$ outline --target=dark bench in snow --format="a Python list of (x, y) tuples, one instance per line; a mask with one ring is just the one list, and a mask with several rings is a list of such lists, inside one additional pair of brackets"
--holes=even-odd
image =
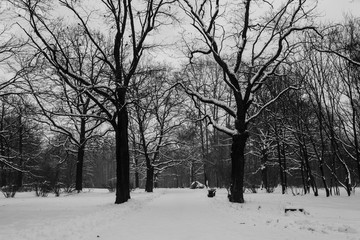
[(285, 209), (285, 213), (290, 212), (288, 211), (292, 212), (299, 211), (300, 212), (304, 212), (304, 209), (300, 207), (286, 207)]
[(216, 189), (212, 188), (211, 188), (209, 189), (208, 190), (208, 195), (206, 196), (210, 197), (214, 197), (216, 192)]

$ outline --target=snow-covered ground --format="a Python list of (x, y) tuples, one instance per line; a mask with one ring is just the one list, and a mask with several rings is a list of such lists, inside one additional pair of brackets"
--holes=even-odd
[[(187, 189), (156, 189), (154, 193), (146, 193), (141, 190), (137, 190), (132, 193), (132, 198), (129, 202), (119, 205), (113, 204), (115, 198), (114, 193), (109, 193), (105, 190), (90, 190), (79, 194), (63, 195), (57, 198), (53, 196), (42, 198), (34, 197), (34, 193), (18, 193), (14, 199), (6, 199), (0, 196), (0, 239), (12, 239), (21, 240), (25, 239), (42, 240), (113, 239), (140, 240), (144, 239), (169, 240), (184, 239), (188, 240), (237, 239), (249, 240), (256, 239), (268, 240), (297, 239), (307, 240), (314, 239), (338, 240), (353, 239), (360, 240), (360, 195), (355, 195), (350, 197), (340, 196), (327, 198), (323, 196), (315, 197), (311, 195), (302, 196), (284, 195), (277, 193), (268, 194), (264, 193), (246, 194), (246, 204), (240, 204), (228, 203), (226, 190), (218, 189), (215, 198), (208, 198), (206, 189), (191, 190)], [(284, 213), (284, 208), (291, 207), (304, 208), (305, 213), (297, 212)]]

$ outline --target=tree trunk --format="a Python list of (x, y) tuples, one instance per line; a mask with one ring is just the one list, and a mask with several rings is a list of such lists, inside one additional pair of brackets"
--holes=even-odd
[(135, 188), (139, 188), (140, 184), (139, 183), (139, 176), (138, 165), (138, 161), (136, 157), (135, 158)]
[[(286, 161), (285, 156), (286, 155), (282, 154), (282, 150), (280, 140), (279, 131), (281, 134), (281, 129), (278, 129), (277, 124), (275, 124), (275, 131), (276, 137), (277, 151), (279, 168), (280, 178), (280, 182), (282, 189), (282, 194), (285, 194), (286, 192), (287, 185), (286, 174)], [(283, 159), (283, 155), (284, 157), (284, 162)]]
[(301, 174), (303, 186), (304, 192), (304, 194), (307, 194), (308, 190), (307, 181), (306, 182), (305, 172), (305, 168), (304, 159), (305, 158), (301, 157)]
[(331, 137), (332, 145), (334, 144), (334, 150), (333, 154), (335, 154), (338, 159), (343, 167), (345, 172), (345, 188), (348, 196), (352, 195), (351, 194), (352, 188), (351, 182), (352, 184), (351, 177), (351, 173), (349, 168), (346, 162), (342, 159), (341, 158), (338, 153), (339, 151), (339, 147), (337, 143), (335, 141), (335, 137)]
[(332, 153), (331, 162), (331, 166), (330, 170), (332, 174), (331, 173), (330, 184), (330, 193), (333, 194), (332, 192), (334, 189), (334, 195), (338, 195), (339, 191), (338, 183), (335, 177), (333, 176), (336, 176), (337, 168), (336, 159), (336, 155), (335, 157)]
[(116, 197), (115, 204), (120, 204), (126, 202), (130, 197), (130, 168), (129, 159), (128, 132), (128, 118), (127, 109), (125, 105), (125, 96), (126, 90), (125, 88), (118, 92), (120, 103), (117, 111), (117, 123), (115, 127), (116, 149), (116, 164), (117, 162), (116, 171)]
[[(303, 155), (306, 168), (307, 180), (307, 185), (313, 189), (314, 195), (314, 196), (318, 196), (318, 189), (316, 184), (315, 179), (312, 173), (310, 163), (308, 154), (306, 144), (304, 135), (303, 138), (303, 142), (301, 145), (301, 150), (303, 151)], [(309, 133), (309, 129), (307, 127), (307, 129)], [(310, 192), (310, 189), (307, 190)], [(313, 142), (312, 139), (311, 141)]]
[(190, 182), (189, 184), (191, 187), (191, 184), (195, 181), (194, 174), (194, 168), (193, 164), (194, 166), (193, 160), (191, 160), (190, 165), (190, 180), (189, 178)]
[[(318, 192), (315, 180), (313, 175), (311, 169), (309, 161), (307, 154), (306, 152), (305, 156), (305, 160), (307, 172), (307, 185), (313, 189), (314, 195), (314, 196), (318, 196)], [(310, 189), (308, 189), (309, 191), (310, 193)]]
[[(351, 85), (347, 85), (349, 86), (349, 94), (350, 102), (352, 110), (352, 130), (354, 135), (353, 138), (354, 143), (356, 160), (357, 166), (358, 179), (358, 183), (360, 183), (360, 151), (359, 146), (357, 129), (356, 125), (357, 121), (357, 112), (354, 100), (353, 98), (352, 89)], [(358, 121), (359, 125), (360, 127), (360, 121)]]
[(153, 192), (154, 184), (154, 167), (152, 166), (148, 166), (147, 169), (147, 173), (146, 182), (145, 191), (148, 192)]
[(20, 171), (18, 171), (17, 176), (16, 186), (17, 188), (21, 188), (22, 187), (23, 179), (23, 173), (22, 171), (24, 167), (23, 156), (23, 131), (22, 120), (21, 111), (20, 113), (19, 120), (18, 125), (19, 123), (19, 144), (18, 148), (19, 152), (19, 165)]
[[(321, 110), (319, 108), (319, 129), (321, 144), (321, 155), (322, 156), (318, 157), (319, 161), (319, 167), (323, 184), (323, 186), (326, 192), (326, 196), (328, 197), (330, 196), (330, 192), (328, 187), (327, 185), (324, 168), (325, 163), (324, 159), (325, 143), (324, 137), (323, 134), (323, 115)], [(316, 153), (316, 155), (318, 155), (316, 149), (314, 144), (314, 149)], [(332, 121), (329, 120), (329, 124), (333, 125), (332, 124)], [(332, 131), (331, 129), (330, 131)]]
[(305, 163), (304, 167), (305, 175), (305, 180), (306, 184), (303, 186), (306, 186), (307, 192), (308, 193), (310, 194), (310, 179), (309, 181), (311, 173), (308, 172), (312, 171), (308, 169), (307, 155), (304, 152), (303, 157), (303, 159)]
[(82, 118), (80, 124), (80, 142), (79, 140), (80, 145), (78, 148), (77, 160), (76, 169), (76, 177), (75, 188), (78, 192), (82, 191), (83, 175), (83, 167), (85, 151), (85, 130), (86, 124), (85, 119)]
[(248, 132), (244, 131), (243, 133), (237, 134), (232, 137), (231, 157), (232, 169), (231, 180), (230, 193), (229, 198), (230, 202), (244, 203), (243, 189), (244, 185), (244, 178), (245, 156), (245, 150), (246, 142), (249, 136)]
[(283, 164), (284, 180), (284, 188), (283, 190), (285, 194), (287, 189), (288, 184), (287, 177), (287, 161), (285, 147), (284, 141), (282, 144), (282, 150)]
[(154, 172), (154, 188), (158, 188), (159, 183), (158, 185), (159, 182), (158, 179), (158, 174), (155, 174)]
[[(6, 168), (4, 163), (1, 163), (0, 166), (1, 166), (1, 170), (0, 175), (1, 175), (0, 182), (0, 187), (6, 186), (7, 185)], [(4, 128), (4, 127), (5, 107), (3, 102), (2, 107), (1, 118), (0, 127), (0, 131), (3, 132)], [(2, 157), (5, 157), (5, 147), (4, 140), (3, 136), (0, 136), (0, 153)]]
[[(354, 116), (353, 130), (354, 134), (354, 142), (356, 154), (357, 167), (358, 175), (358, 182), (360, 185), (360, 149), (358, 140), (358, 136), (356, 126), (355, 124), (356, 120)], [(359, 122), (359, 127), (360, 125), (360, 120)]]
[(262, 154), (261, 163), (262, 166), (261, 167), (262, 185), (262, 188), (265, 188), (267, 192), (269, 192), (268, 179), (268, 170), (267, 163), (268, 161), (267, 150), (266, 148), (261, 150)]
[(318, 196), (317, 189), (317, 188), (314, 181), (314, 177), (313, 177), (310, 165), (309, 159), (307, 153), (306, 147), (304, 147), (304, 159), (306, 166), (306, 177), (308, 189), (308, 192), (310, 192), (310, 187), (312, 188), (315, 196)]
[(282, 189), (282, 194), (285, 194), (286, 192), (285, 182), (284, 175), (284, 167), (282, 161), (281, 151), (280, 144), (278, 137), (277, 138), (277, 151), (279, 167), (280, 175), (280, 182)]
[(138, 161), (138, 157), (137, 148), (135, 140), (135, 136), (133, 136), (133, 140), (132, 143), (134, 151), (133, 157), (134, 169), (134, 180), (135, 188), (139, 188), (140, 184), (139, 183), (139, 178)]

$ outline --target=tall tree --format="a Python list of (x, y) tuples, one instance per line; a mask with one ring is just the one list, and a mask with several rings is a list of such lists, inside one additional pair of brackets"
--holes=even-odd
[(166, 159), (163, 149), (177, 143), (174, 136), (175, 132), (182, 122), (180, 111), (181, 97), (175, 90), (171, 88), (170, 75), (166, 73), (170, 70), (165, 67), (150, 67), (148, 71), (144, 71), (144, 73), (133, 79), (131, 95), (134, 100), (134, 113), (132, 117), (138, 128), (136, 141), (138, 146), (135, 151), (145, 159), (146, 165), (146, 180), (145, 191), (149, 192), (153, 192), (154, 184), (154, 178), (162, 171), (166, 168), (174, 165), (176, 161), (172, 159)]
[[(73, 145), (75, 154), (77, 154), (75, 188), (78, 192), (82, 190), (83, 180), (83, 172), (85, 153), (87, 142), (106, 133), (106, 130), (101, 133), (98, 129), (103, 122), (98, 106), (84, 93), (82, 83), (70, 78), (68, 79), (74, 87), (72, 88), (68, 86), (62, 77), (51, 71), (49, 75), (45, 75), (43, 71), (46, 67), (46, 62), (42, 62), (43, 59), (38, 59), (31, 64), (26, 61), (23, 70), (23, 75), (27, 82), (31, 93), (39, 107), (40, 112), (38, 113), (40, 116), (39, 121), (50, 126), (50, 130), (64, 135), (70, 140), (68, 144)], [(91, 43), (90, 39), (86, 35), (84, 36), (81, 28), (77, 26), (70, 26), (66, 35), (59, 33), (57, 38), (67, 44), (66, 52), (79, 62), (73, 65), (73, 71), (82, 77), (89, 78), (95, 85), (101, 80), (104, 64), (96, 58), (98, 52)], [(44, 88), (47, 84), (48, 88)]]
[[(59, 0), (54, 3), (72, 15), (74, 19), (81, 27), (84, 35), (88, 37), (91, 43), (98, 52), (97, 59), (104, 63), (106, 67), (105, 75), (100, 82), (93, 82), (91, 77), (79, 75), (73, 68), (79, 62), (66, 51), (67, 46), (54, 32), (68, 33), (67, 27), (58, 24), (67, 22), (62, 18), (53, 19), (51, 7), (42, 1), (18, 0), (13, 2), (27, 13), (23, 17), (29, 25), (19, 22), (25, 32), (30, 39), (32, 44), (51, 65), (67, 85), (75, 89), (81, 86), (82, 91), (100, 108), (104, 117), (114, 130), (116, 142), (116, 160), (117, 164), (116, 171), (117, 180), (115, 204), (126, 202), (130, 197), (130, 173), (128, 137), (128, 130), (127, 93), (130, 81), (136, 72), (138, 65), (145, 50), (151, 47), (146, 41), (151, 33), (158, 28), (171, 17), (170, 6), (174, 1), (160, 0), (143, 1), (119, 0), (108, 0), (94, 1), (93, 8), (81, 1), (69, 0)], [(73, 78), (79, 83), (75, 87), (73, 84)], [(100, 18), (102, 23), (97, 22)], [(104, 36), (104, 31), (108, 36)]]
[[(223, 81), (231, 88), (234, 102), (225, 102), (199, 94), (196, 90), (182, 84), (188, 94), (206, 103), (216, 105), (233, 118), (232, 127), (220, 125), (208, 115), (208, 118), (214, 127), (226, 133), (232, 137), (231, 159), (232, 165), (232, 175), (229, 200), (233, 202), (244, 203), (243, 193), (245, 162), (245, 146), (249, 136), (248, 125), (267, 107), (292, 87), (287, 87), (279, 92), (277, 96), (266, 103), (250, 116), (249, 110), (253, 103), (253, 96), (260, 90), (264, 82), (268, 81), (270, 76), (279, 73), (278, 68), (285, 60), (294, 54), (299, 46), (299, 42), (295, 37), (297, 33), (315, 29), (310, 15), (315, 6), (307, 6), (308, 1), (304, 0), (295, 1), (291, 0), (285, 1), (278, 6), (274, 6), (266, 1), (257, 2), (249, 0), (240, 1), (232, 4), (233, 12), (226, 12), (225, 6), (221, 5), (219, 0), (205, 0), (197, 4), (187, 0), (183, 0), (180, 5), (191, 21), (191, 24), (199, 34), (201, 40), (187, 44), (191, 59), (200, 54), (211, 54), (214, 60), (222, 69), (224, 73)], [(260, 5), (271, 10), (259, 17), (254, 14)], [(224, 27), (226, 23), (231, 23), (231, 28)], [(226, 15), (233, 17), (229, 19)]]
[(32, 176), (34, 170), (33, 168), (37, 166), (36, 158), (41, 149), (40, 146), (41, 142), (40, 139), (42, 134), (38, 125), (33, 120), (33, 106), (24, 99), (18, 96), (1, 97), (0, 128), (0, 162), (2, 163), (0, 172), (1, 176), (1, 185), (12, 185), (16, 186), (16, 189), (21, 188), (26, 179)]
[(345, 106), (341, 114), (350, 116), (345, 122), (351, 122), (350, 126), (344, 126), (344, 132), (348, 139), (348, 141), (352, 147), (354, 152), (346, 151), (352, 159), (354, 159), (357, 165), (358, 182), (360, 182), (360, 156), (359, 133), (360, 126), (359, 121), (360, 113), (359, 109), (360, 83), (359, 79), (360, 59), (360, 44), (359, 40), (360, 33), (359, 29), (360, 25), (360, 20), (352, 17), (346, 17), (344, 23), (334, 26), (324, 28), (323, 35), (323, 41), (319, 42), (318, 38), (312, 39), (312, 45), (318, 51), (331, 54), (343, 60), (344, 61), (333, 61), (334, 65), (342, 81), (342, 88), (344, 89), (342, 93), (348, 100), (350, 106)]

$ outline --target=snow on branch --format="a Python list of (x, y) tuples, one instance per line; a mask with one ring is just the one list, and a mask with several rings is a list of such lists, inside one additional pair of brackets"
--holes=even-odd
[(210, 124), (215, 128), (220, 131), (231, 136), (232, 136), (237, 134), (237, 131), (235, 130), (230, 129), (226, 127), (222, 126), (218, 124), (217, 123), (217, 122), (208, 115), (206, 115), (205, 118), (209, 120)]
[(259, 115), (268, 107), (275, 102), (283, 95), (290, 90), (297, 90), (301, 89), (294, 86), (289, 86), (279, 93), (276, 97), (269, 101), (261, 107), (259, 111), (255, 114), (251, 116), (251, 117), (247, 119), (247, 123), (251, 122), (254, 119)]
[(224, 102), (213, 98), (208, 98), (204, 96), (203, 96), (197, 92), (195, 92), (185, 86), (184, 85), (184, 84), (178, 82), (176, 85), (180, 85), (184, 90), (186, 93), (192, 97), (195, 97), (202, 102), (207, 103), (209, 103), (217, 106), (223, 109), (224, 110), (233, 117), (236, 117), (236, 113), (234, 109), (233, 109)]
[(16, 171), (24, 173), (28, 173), (34, 176), (30, 171), (26, 171), (22, 169), (15, 164), (11, 162), (7, 161), (7, 160), (0, 156), (0, 162), (10, 168)]
[(316, 50), (323, 53), (327, 53), (334, 54), (339, 57), (355, 65), (360, 67), (360, 62), (358, 61), (356, 61), (349, 57), (334, 50), (326, 50), (318, 48), (316, 48)]

